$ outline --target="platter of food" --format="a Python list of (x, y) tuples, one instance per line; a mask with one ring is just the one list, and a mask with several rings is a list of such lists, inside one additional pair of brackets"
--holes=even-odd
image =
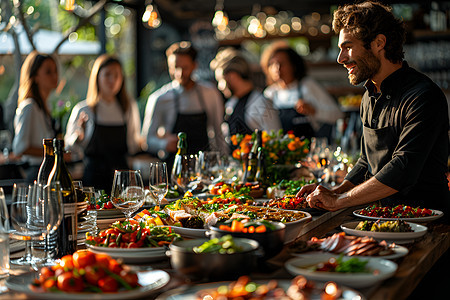
[(311, 280), (326, 281), (332, 281), (355, 288), (361, 288), (371, 286), (394, 275), (398, 267), (396, 263), (386, 259), (366, 257), (350, 257), (321, 253), (316, 255), (309, 255), (306, 257), (299, 257), (288, 260), (285, 264), (286, 269), (293, 275), (302, 275)]
[[(132, 268), (106, 255), (100, 254), (93, 254), (86, 250), (80, 250), (71, 255), (64, 256), (59, 264), (52, 267), (43, 267), (39, 273), (34, 272), (26, 273), (16, 276), (11, 276), (6, 279), (5, 285), (12, 291), (25, 294), (29, 297), (35, 299), (80, 299), (78, 300), (91, 299), (97, 300), (104, 299), (131, 299), (141, 297), (148, 295), (167, 284), (170, 280), (170, 276), (167, 272), (160, 270), (140, 271), (136, 271)], [(74, 275), (76, 267), (78, 269), (82, 268), (87, 272), (83, 275), (79, 276)]]
[(174, 289), (160, 295), (156, 300), (185, 300), (208, 299), (216, 299), (219, 294), (229, 295), (231, 299), (235, 289), (242, 285), (246, 287), (240, 294), (245, 293), (245, 299), (253, 297), (261, 300), (264, 296), (268, 299), (279, 299), (283, 298), (290, 299), (307, 299), (316, 300), (323, 299), (350, 300), (357, 299), (364, 300), (364, 296), (359, 292), (350, 288), (332, 283), (321, 283), (308, 280), (302, 276), (298, 276), (292, 280), (276, 280), (266, 281), (262, 280), (252, 281), (248, 276), (242, 276), (236, 281), (225, 281), (201, 284)]
[(384, 207), (377, 205), (371, 205), (365, 208), (356, 210), (352, 213), (358, 217), (371, 220), (376, 220), (380, 219), (386, 221), (390, 221), (401, 220), (413, 222), (424, 222), (433, 221), (438, 219), (442, 217), (444, 213), (438, 210), (433, 210), (425, 208), (416, 207), (412, 207), (405, 205), (398, 205), (394, 207)]
[(404, 256), (408, 254), (408, 249), (402, 246), (397, 245), (394, 243), (390, 244), (385, 241), (378, 241), (371, 237), (364, 236), (362, 237), (347, 235), (344, 231), (325, 238), (320, 239), (313, 237), (307, 241), (296, 241), (290, 245), (288, 249), (291, 254), (296, 256), (313, 255), (320, 253), (333, 253), (339, 255), (343, 255), (355, 257), (376, 257), (386, 259), (396, 259)]
[(348, 234), (359, 236), (365, 236), (372, 237), (378, 240), (385, 240), (398, 242), (405, 241), (403, 240), (409, 241), (417, 239), (425, 235), (427, 231), (427, 227), (422, 225), (407, 222), (405, 223), (411, 227), (411, 231), (397, 232), (381, 231), (359, 230), (355, 228), (362, 222), (356, 221), (343, 224), (340, 226), (342, 230)]

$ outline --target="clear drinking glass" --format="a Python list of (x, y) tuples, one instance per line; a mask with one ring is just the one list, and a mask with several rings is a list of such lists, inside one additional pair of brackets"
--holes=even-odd
[[(3, 188), (0, 187), (0, 279), (9, 276), (10, 263), (9, 258), (10, 260), (9, 239), (9, 231), (10, 227), (9, 222), (9, 215), (5, 199)], [(0, 291), (1, 293), (1, 286)]]
[(223, 172), (222, 165), (221, 161), (220, 152), (216, 151), (200, 151), (198, 157), (198, 162), (196, 166), (197, 168), (197, 176), (200, 178), (201, 182), (207, 186), (211, 184), (215, 180), (220, 180), (222, 177), (222, 170)]
[(111, 194), (111, 200), (114, 206), (121, 210), (125, 215), (127, 220), (130, 220), (132, 214), (138, 210), (142, 206), (144, 202), (144, 195), (145, 197), (144, 187), (140, 171), (132, 170), (116, 170), (114, 176)]
[(15, 230), (13, 238), (25, 241), (25, 253), (23, 257), (11, 260), (11, 264), (22, 265), (31, 265), (40, 259), (32, 256), (31, 247), (32, 239), (36, 240), (40, 237), (41, 233), (40, 231), (36, 231), (29, 228), (30, 214), (30, 202), (33, 194), (34, 186), (22, 183), (16, 183), (13, 187), (11, 207), (11, 213), (10, 217), (12, 226)]
[(149, 188), (152, 195), (157, 201), (159, 206), (161, 206), (161, 201), (166, 195), (168, 191), (168, 181), (167, 166), (165, 162), (154, 162), (150, 164), (150, 169)]
[[(31, 219), (29, 222), (29, 227), (34, 230), (42, 232), (42, 239), (46, 241), (50, 234), (55, 233), (61, 223), (63, 216), (62, 192), (59, 182), (54, 182), (49, 185), (35, 185), (35, 192), (30, 202), (30, 215)], [(44, 260), (35, 263), (35, 265), (44, 266), (56, 265), (56, 261), (47, 253), (51, 250), (47, 247), (45, 248), (46, 256)]]
[(98, 231), (97, 222), (97, 217), (96, 198), (95, 191), (94, 187), (83, 187), (83, 191), (85, 198), (88, 203), (87, 214), (88, 218), (92, 225), (92, 232), (95, 236), (96, 235)]
[(198, 161), (198, 155), (182, 155), (175, 160), (172, 172), (172, 181), (174, 185), (175, 185), (185, 193), (186, 191), (193, 190), (196, 188), (199, 181), (196, 171), (196, 165)]

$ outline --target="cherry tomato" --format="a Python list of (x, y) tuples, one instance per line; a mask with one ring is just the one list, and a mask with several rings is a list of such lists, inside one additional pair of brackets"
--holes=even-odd
[(95, 254), (96, 261), (96, 265), (103, 268), (108, 269), (109, 267), (109, 263), (112, 258), (109, 255), (105, 254)]
[(72, 272), (66, 272), (57, 277), (57, 285), (58, 289), (59, 289), (66, 292), (79, 292), (83, 291), (84, 287), (83, 281), (81, 277), (75, 277)]
[(102, 278), (105, 277), (106, 273), (102, 267), (89, 265), (85, 267), (85, 273), (84, 277), (86, 280), (88, 282), (93, 285), (97, 285), (98, 281)]
[(57, 281), (55, 279), (51, 278), (50, 278), (46, 280), (45, 281), (42, 286), (43, 286), (44, 290), (49, 290), (54, 287), (57, 287)]
[(62, 268), (66, 268), (70, 270), (74, 268), (73, 259), (72, 255), (66, 255), (62, 257), (60, 261), (60, 264)]
[(113, 278), (109, 276), (105, 276), (107, 277), (102, 278), (98, 281), (98, 285), (100, 289), (104, 292), (117, 292), (118, 290), (118, 285), (117, 281)]
[(95, 264), (96, 258), (95, 259), (95, 254), (87, 250), (78, 250), (80, 251), (76, 251), (73, 255), (73, 261), (74, 267), (79, 268), (84, 268), (87, 266)]
[(43, 283), (48, 279), (51, 277), (55, 276), (55, 271), (53, 270), (49, 267), (44, 267), (42, 268), (41, 268), (39, 280), (42, 284)]
[(108, 269), (114, 273), (119, 274), (123, 269), (122, 265), (120, 263), (113, 259), (112, 258), (109, 262), (109, 264)]
[(135, 287), (138, 286), (138, 277), (136, 273), (132, 271), (128, 270), (122, 270), (120, 273), (120, 275), (124, 281), (125, 280), (131, 287)]

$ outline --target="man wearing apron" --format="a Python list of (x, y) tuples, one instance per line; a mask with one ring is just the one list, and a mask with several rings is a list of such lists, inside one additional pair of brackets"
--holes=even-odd
[(221, 126), (224, 111), (222, 98), (218, 90), (208, 83), (194, 81), (191, 76), (196, 67), (196, 60), (197, 52), (189, 42), (183, 41), (172, 45), (166, 51), (169, 73), (173, 80), (155, 92), (149, 97), (146, 107), (144, 120), (142, 128), (142, 135), (147, 138), (148, 152), (168, 162), (168, 169), (171, 170), (174, 156), (177, 150), (177, 132), (185, 132), (187, 136), (188, 153), (192, 154), (202, 150), (216, 150), (224, 153), (228, 152), (227, 145), (221, 131)]
[[(403, 60), (403, 51), (402, 47), (405, 36), (405, 31), (401, 20), (395, 18), (387, 7), (376, 3), (367, 3), (348, 5), (338, 9), (334, 14), (333, 28), (339, 35), (340, 53), (337, 60), (348, 70), (350, 82), (355, 85), (365, 81), (366, 91), (362, 100), (360, 116), (364, 127), (361, 143), (361, 156), (342, 184), (330, 190), (322, 186), (310, 185), (301, 189), (298, 195), (306, 195), (310, 206), (334, 211), (342, 208), (365, 204), (380, 200), (382, 205), (394, 206), (400, 204), (444, 211), (444, 217), (439, 221), (448, 223), (450, 211), (450, 195), (446, 176), (449, 140), (448, 135), (449, 123), (447, 101), (440, 88), (427, 77), (413, 69)], [(350, 10), (352, 18), (350, 22), (347, 18)]]

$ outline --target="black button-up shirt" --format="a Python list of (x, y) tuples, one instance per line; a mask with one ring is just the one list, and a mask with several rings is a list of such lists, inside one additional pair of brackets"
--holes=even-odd
[[(363, 134), (361, 141), (361, 156), (346, 178), (354, 184), (359, 184), (372, 176), (382, 183), (399, 191), (385, 200), (383, 204), (388, 205), (402, 204), (444, 210), (446, 214), (450, 214), (450, 195), (446, 175), (449, 150), (449, 123), (447, 101), (441, 89), (424, 75), (411, 68), (404, 62), (402, 68), (394, 72), (381, 83), (381, 93), (376, 94), (376, 89), (371, 81), (367, 81), (365, 85), (366, 90), (361, 103), (360, 114), (365, 133), (374, 131), (375, 135)], [(374, 136), (378, 137), (374, 143)]]

